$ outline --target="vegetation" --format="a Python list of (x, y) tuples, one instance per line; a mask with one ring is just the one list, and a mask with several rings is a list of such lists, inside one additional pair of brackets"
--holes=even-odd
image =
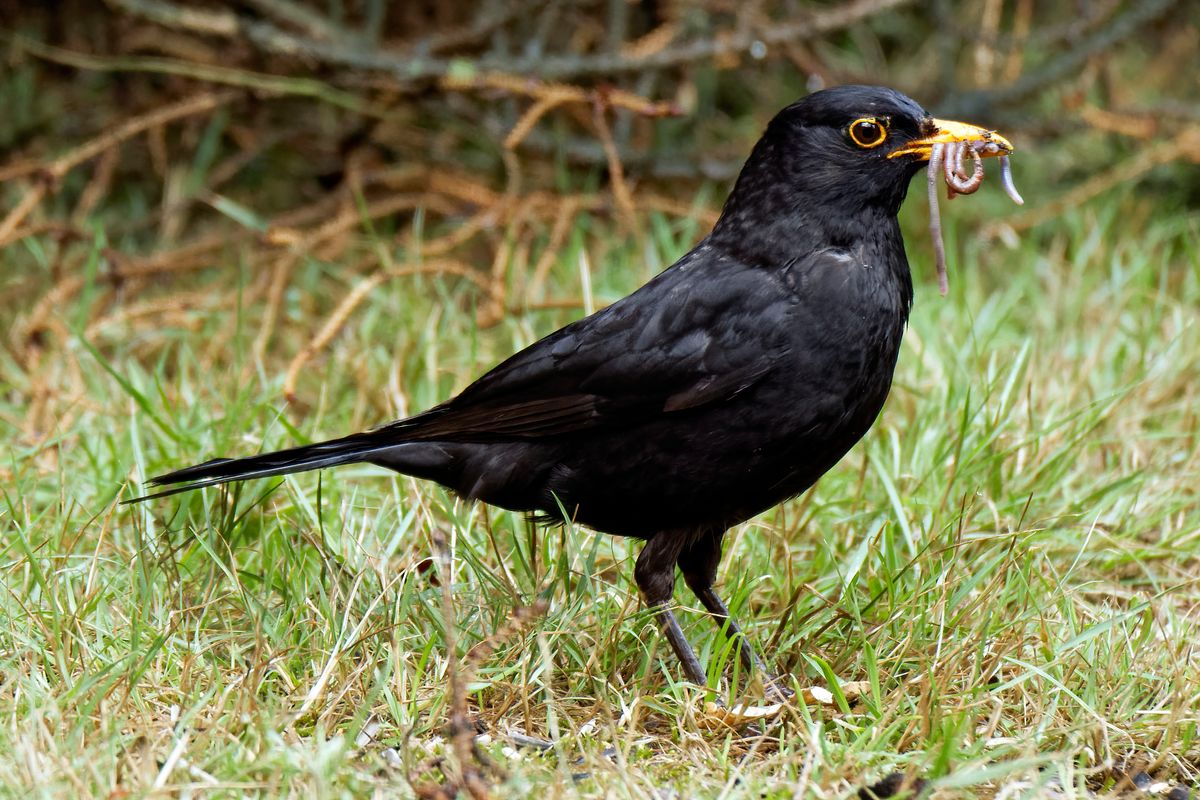
[[(612, 107), (614, 159), (586, 97), (535, 124), (540, 138), (594, 136), (596, 162), (525, 153), (454, 117), (456, 93), (364, 133), (333, 79), (259, 95), (193, 76), (112, 72), (63, 56), (91, 34), (57, 41), (34, 22), (7, 41), (0, 165), (0, 324), (0, 425), (10, 445), (0, 465), (0, 783), (21, 796), (434, 794), (473, 773), (492, 796), (839, 797), (895, 771), (929, 779), (946, 795), (1094, 797), (1200, 783), (1200, 426), (1195, 378), (1200, 372), (1200, 218), (1195, 209), (1194, 122), (1146, 128), (1148, 115), (1078, 116), (1069, 149), (1032, 124), (1013, 166), (1030, 211), (1016, 212), (992, 177), (978, 194), (943, 206), (952, 291), (937, 297), (924, 203), (910, 200), (902, 218), (919, 292), (892, 396), (878, 426), (815, 490), (731, 532), (721, 573), (722, 592), (763, 653), (794, 680), (800, 699), (766, 720), (733, 730), (717, 724), (705, 701), (761, 702), (761, 690), (697, 609), (683, 609), (684, 624), (710, 670), (708, 692), (683, 684), (630, 579), (636, 544), (580, 530), (536, 529), (518, 515), (464, 503), (437, 487), (362, 466), (121, 507), (144, 477), (196, 460), (306, 442), (369, 426), (434, 405), (537, 336), (629, 292), (683, 253), (710, 225), (729, 175), (656, 175), (623, 154), (672, 130), (699, 164), (717, 132), (728, 137), (716, 161), (738, 160), (770, 111), (796, 90), (776, 62), (751, 111), (700, 121), (648, 118), (664, 109), (629, 98), (627, 139)], [(448, 731), (458, 669), (489, 768)], [(883, 15), (837, 46), (870, 60), (863, 37), (929, 21)], [(701, 107), (722, 108), (720, 72), (687, 72)], [(1158, 65), (1140, 46), (1124, 50), (1110, 71)], [(514, 124), (528, 108), (509, 94), (495, 104)], [(835, 66), (852, 59), (828, 43), (816, 55)], [(1028, 105), (1033, 118), (1056, 105), (1040, 97)]]

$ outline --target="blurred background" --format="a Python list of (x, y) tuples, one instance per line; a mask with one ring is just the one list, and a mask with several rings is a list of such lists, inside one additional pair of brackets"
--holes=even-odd
[[(168, 340), (163, 329), (200, 331), (213, 308), (257, 308), (254, 357), (286, 356), (290, 365), (283, 394), (295, 401), (303, 394), (301, 366), (320, 352), (372, 287), (401, 270), (450, 276), (455, 301), (486, 328), (514, 311), (587, 305), (577, 289), (555, 295), (551, 283), (565, 245), (578, 236), (594, 270), (658, 220), (691, 221), (673, 235), (694, 239), (706, 230), (748, 149), (774, 111), (815, 88), (849, 82), (884, 83), (911, 95), (938, 116), (994, 126), (1018, 143), (1015, 172), (1029, 202), (1025, 209), (959, 202), (955, 211), (981, 239), (1012, 243), (1062, 212), (1107, 193), (1141, 193), (1155, 199), (1148, 216), (1200, 204), (1200, 6), (1167, 0), (1036, 3), (1032, 0), (793, 2), (574, 0), (491, 0), (479, 3), (306, 0), (182, 3), (165, 0), (23, 3), (4, 0), (0, 84), (0, 320), (5, 324), (5, 380), (28, 408), (14, 425), (27, 442), (49, 433), (63, 394), (81, 394), (70, 330), (82, 325), (96, 349), (136, 337), (138, 358), (152, 359)], [(927, 250), (921, 223), (913, 221), (909, 248)], [(315, 337), (313, 327), (333, 314), (333, 328)], [(1124, 230), (1136, 237), (1137, 213)]]

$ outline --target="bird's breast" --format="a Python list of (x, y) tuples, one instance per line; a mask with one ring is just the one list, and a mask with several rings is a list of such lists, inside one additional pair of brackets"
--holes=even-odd
[(884, 257), (864, 248), (828, 252), (822, 257), (788, 270), (783, 276), (795, 298), (788, 333), (796, 364), (795, 380), (814, 382), (850, 395), (861, 392), (866, 386), (877, 382), (885, 373), (889, 384), (907, 317), (908, 301), (898, 269)]
[(788, 355), (771, 382), (765, 382), (760, 400), (765, 406), (788, 410), (781, 414), (767, 449), (776, 453), (780, 462), (790, 462), (782, 492), (789, 494), (803, 490), (865, 434), (881, 410), (889, 393), (907, 316), (908, 304), (904, 288), (887, 264), (875, 263), (853, 251), (823, 259), (816, 268), (794, 274), (796, 300), (786, 330)]

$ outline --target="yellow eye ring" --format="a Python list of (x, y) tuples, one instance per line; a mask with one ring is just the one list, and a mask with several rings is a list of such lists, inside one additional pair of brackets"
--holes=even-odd
[(871, 117), (857, 119), (849, 126), (848, 131), (850, 137), (855, 144), (863, 148), (874, 148), (884, 143), (888, 134), (886, 121)]

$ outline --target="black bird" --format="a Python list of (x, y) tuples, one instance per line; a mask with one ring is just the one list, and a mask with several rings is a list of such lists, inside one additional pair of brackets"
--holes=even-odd
[(738, 639), (742, 662), (766, 671), (713, 588), (725, 530), (807, 489), (865, 434), (885, 404), (914, 293), (897, 215), (910, 183), (938, 144), (991, 141), (996, 155), (1011, 152), (1011, 144), (989, 130), (934, 119), (913, 100), (889, 88), (846, 86), (813, 93), (779, 112), (755, 146), (712, 232), (670, 268), (621, 301), (552, 333), (494, 368), (454, 398), (421, 414), (339, 439), (246, 458), (213, 460), (153, 478), (155, 485), (184, 484), (141, 500), (216, 484), (364, 462), (440, 483), (464, 497), (553, 519), (569, 518), (603, 532), (646, 540), (633, 571), (638, 588), (658, 619), (689, 680), (703, 686), (706, 674), (669, 608), (677, 570), (717, 623)]

